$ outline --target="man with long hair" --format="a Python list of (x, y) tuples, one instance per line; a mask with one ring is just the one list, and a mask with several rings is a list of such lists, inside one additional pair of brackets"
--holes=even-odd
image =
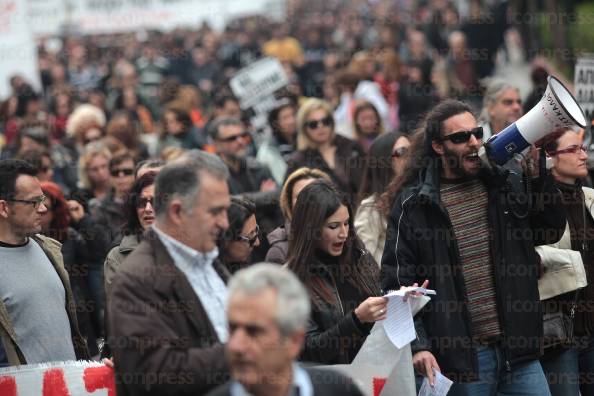
[(434, 371), (440, 371), (455, 382), (449, 394), (470, 395), (520, 393), (526, 395), (548, 395), (549, 390), (538, 359), (542, 341), (542, 316), (538, 291), (539, 262), (533, 246), (558, 241), (565, 226), (565, 215), (558, 202), (559, 196), (549, 175), (544, 172), (526, 183), (532, 187), (529, 194), (510, 181), (508, 171), (497, 166), (484, 166), (478, 155), (483, 135), (469, 106), (456, 100), (447, 100), (439, 104), (428, 113), (415, 136), (407, 169), (402, 176), (394, 180), (384, 198), (385, 203), (393, 204), (388, 221), (387, 238), (382, 260), (381, 281), (384, 291), (428, 279), (438, 295), (414, 318), (418, 339), (412, 343), (414, 368), (433, 382)]

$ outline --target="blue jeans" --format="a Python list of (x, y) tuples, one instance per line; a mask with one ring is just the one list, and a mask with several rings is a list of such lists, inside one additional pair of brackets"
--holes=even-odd
[(447, 396), (517, 396), (521, 395), (526, 396), (550, 396), (549, 388), (541, 366), (538, 360), (535, 360), (512, 365), (510, 372), (506, 371), (505, 365), (505, 361), (502, 350), (497, 346), (493, 347), (477, 347), (478, 361), (479, 380), (475, 382), (465, 383), (454, 383), (451, 388)]
[(552, 355), (546, 353), (541, 359), (541, 363), (550, 387), (552, 396), (578, 396), (581, 390), (581, 396), (594, 395), (594, 336), (584, 336), (582, 337), (576, 337), (576, 345), (573, 347), (561, 353)]

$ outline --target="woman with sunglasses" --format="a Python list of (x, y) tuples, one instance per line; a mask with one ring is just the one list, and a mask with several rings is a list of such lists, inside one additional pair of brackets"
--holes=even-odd
[(309, 291), (312, 303), (312, 311), (308, 326), (305, 345), (301, 358), (306, 361), (327, 364), (350, 364), (356, 355), (375, 322), (385, 319), (387, 299), (380, 297), (378, 266), (357, 236), (352, 223), (352, 212), (348, 200), (330, 183), (324, 180), (317, 180), (304, 188), (300, 193), (293, 211), (287, 263), (288, 268), (294, 271)]
[(144, 233), (155, 220), (155, 214), (153, 205), (154, 199), (154, 185), (157, 173), (153, 171), (149, 171), (137, 179), (134, 183), (125, 201), (124, 213), (126, 222), (123, 228), (123, 236), (121, 242), (109, 252), (104, 264), (104, 279), (106, 292), (108, 292), (115, 276), (125, 258), (134, 250), (142, 240)]
[(364, 154), (363, 148), (356, 142), (335, 133), (335, 124), (331, 109), (328, 103), (316, 98), (310, 98), (300, 108), (297, 115), (298, 132), (297, 143), (298, 151), (291, 156), (288, 162), (287, 176), (300, 167), (306, 167), (319, 169), (328, 174), (341, 191), (348, 194), (352, 202), (359, 188), (361, 177), (361, 170)]
[(250, 257), (254, 248), (260, 246), (259, 233), (259, 227), (257, 223), (255, 214), (256, 210), (255, 204), (249, 199), (239, 196), (233, 196), (231, 199), (231, 204), (228, 210), (228, 218), (229, 226), (227, 230), (223, 232), (218, 241), (219, 257), (229, 270), (233, 273), (251, 264)]
[[(594, 371), (594, 309), (590, 303), (594, 298), (594, 189), (582, 187), (582, 180), (587, 177), (587, 147), (583, 145), (582, 136), (568, 129), (556, 140), (544, 147), (552, 163), (551, 172), (562, 195), (562, 203), (567, 216), (566, 230), (560, 241), (553, 245), (538, 246), (536, 249), (541, 259), (541, 266), (543, 273), (539, 280), (539, 290), (544, 309), (544, 320), (545, 352), (540, 362), (547, 377), (552, 395), (574, 396), (594, 394), (594, 385), (588, 376)], [(565, 337), (552, 336), (556, 324), (567, 324)]]
[(359, 236), (378, 264), (380, 263), (385, 243), (385, 233), (387, 225), (387, 220), (378, 207), (380, 195), (384, 193), (391, 180), (402, 173), (409, 152), (410, 140), (405, 134), (391, 132), (380, 136), (373, 141), (366, 156), (363, 180), (359, 194), (361, 202), (357, 211), (354, 224)]

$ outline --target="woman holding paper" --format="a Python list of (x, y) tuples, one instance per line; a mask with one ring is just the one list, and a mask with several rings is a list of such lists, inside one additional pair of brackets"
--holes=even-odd
[(305, 346), (301, 359), (326, 364), (348, 364), (353, 360), (376, 321), (386, 319), (387, 298), (379, 297), (380, 291), (378, 284), (379, 274), (378, 266), (357, 236), (352, 223), (352, 211), (346, 198), (339, 193), (333, 185), (323, 180), (318, 180), (305, 187), (301, 192), (294, 207), (288, 253), (288, 267), (295, 272), (308, 289), (312, 300), (312, 312), (308, 327)]

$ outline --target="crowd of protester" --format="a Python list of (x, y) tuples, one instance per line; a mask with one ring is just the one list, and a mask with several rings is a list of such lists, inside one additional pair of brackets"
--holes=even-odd
[[(118, 394), (204, 394), (232, 379), (211, 394), (237, 394), (243, 387), (254, 394), (267, 394), (266, 386), (305, 389), (304, 375), (319, 394), (358, 394), (341, 375), (321, 381), (315, 369), (301, 369), (296, 360), (324, 365), (352, 363), (375, 323), (386, 319), (385, 291), (428, 282), (438, 295), (414, 320), (418, 337), (407, 349), (407, 364), (432, 381), (436, 369), (456, 381), (452, 394), (464, 395), (506, 392), (540, 395), (591, 395), (594, 382), (594, 316), (588, 303), (594, 292), (588, 281), (594, 279), (592, 190), (583, 186), (588, 176), (582, 134), (566, 131), (551, 138), (544, 147), (553, 169), (537, 172), (526, 157), (502, 169), (482, 169), (476, 153), (481, 143), (527, 112), (517, 87), (494, 77), (496, 60), (505, 57), (504, 34), (509, 28), (506, 1), (489, 7), (476, 0), (459, 9), (451, 2), (327, 1), (287, 1), (287, 20), (282, 23), (252, 16), (233, 21), (220, 33), (204, 25), (199, 28), (61, 38), (61, 49), (42, 41), (38, 47), (42, 89), (38, 92), (20, 76), (11, 77), (12, 94), (0, 105), (0, 263), (15, 259), (0, 275), (1, 366), (102, 356), (115, 365)], [(235, 72), (264, 56), (278, 57), (289, 79), (263, 129), (256, 129), (228, 85)], [(24, 297), (25, 273), (14, 265), (34, 261), (41, 278), (26, 282), (34, 297)], [(571, 334), (562, 339), (543, 338), (543, 324), (571, 327)], [(533, 70), (535, 88), (530, 101), (542, 94), (542, 75), (552, 71), (539, 63)], [(576, 271), (559, 272), (559, 265), (582, 268), (582, 284), (575, 286)], [(515, 303), (535, 304), (523, 312)], [(447, 344), (461, 337), (470, 344)]]

